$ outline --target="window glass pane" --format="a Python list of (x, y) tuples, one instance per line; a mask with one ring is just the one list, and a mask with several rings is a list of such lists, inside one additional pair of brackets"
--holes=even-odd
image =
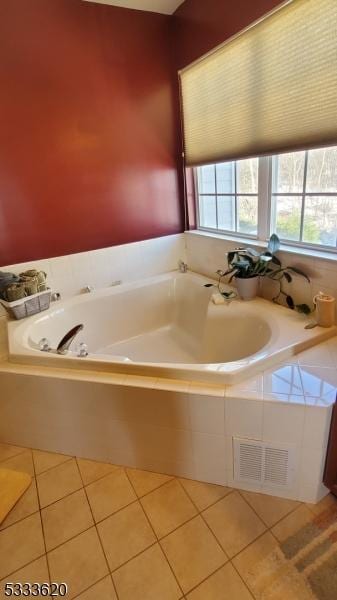
[(257, 225), (258, 205), (257, 196), (238, 196), (238, 231), (241, 233), (246, 233), (252, 235), (257, 235)]
[(306, 192), (337, 192), (337, 147), (325, 148), (308, 151), (308, 164), (307, 177)]
[(202, 227), (215, 228), (217, 227), (216, 218), (216, 196), (205, 196), (207, 195), (199, 197), (200, 224)]
[(258, 158), (249, 159), (237, 161), (237, 194), (246, 194), (250, 193), (254, 194), (258, 193)]
[(218, 225), (219, 229), (227, 230), (231, 231), (235, 231), (235, 196), (217, 196), (218, 206)]
[(210, 194), (215, 193), (215, 165), (207, 165), (198, 168), (198, 185), (199, 193), (204, 194)]
[(336, 247), (337, 231), (337, 196), (306, 196), (305, 203), (303, 234), (303, 241), (313, 243), (332, 246)]
[(275, 226), (274, 228), (277, 235), (281, 238), (287, 240), (300, 241), (300, 235), (301, 211), (302, 201), (302, 197), (290, 196), (274, 196), (275, 208)]
[(294, 152), (296, 153), (283, 154), (273, 157), (273, 163), (272, 167), (273, 173), (273, 191), (277, 193), (299, 193), (303, 191), (304, 170), (305, 152)]
[(235, 162), (228, 162), (226, 163), (220, 163), (216, 165), (216, 185), (218, 194), (231, 194), (235, 193)]

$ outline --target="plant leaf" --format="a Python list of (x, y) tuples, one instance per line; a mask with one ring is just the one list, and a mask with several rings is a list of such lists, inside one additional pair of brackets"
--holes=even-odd
[(233, 273), (230, 278), (229, 277), (228, 283), (231, 283), (233, 279), (238, 271), (239, 270), (234, 269)]
[(227, 258), (228, 264), (232, 264), (231, 263), (235, 257), (236, 253), (236, 252), (231, 251), (233, 252), (228, 252), (227, 254)]
[(287, 267), (287, 270), (290, 270), (299, 275), (303, 277), (310, 283), (310, 279), (309, 278), (303, 271), (296, 267)]
[(291, 296), (290, 295), (286, 295), (286, 302), (288, 306), (290, 309), (294, 309), (295, 307), (294, 301), (293, 300)]
[(291, 283), (292, 282), (292, 278), (290, 274), (286, 271), (284, 271), (284, 276), (287, 281), (287, 282)]
[(255, 249), (251, 248), (246, 248), (245, 251), (247, 254), (253, 257), (258, 257), (260, 256), (259, 251), (258, 253)]
[(281, 262), (274, 254), (272, 257), (272, 262), (280, 267), (282, 266)]
[(277, 235), (276, 234), (272, 234), (269, 240), (268, 245), (268, 251), (272, 254), (276, 253), (280, 248), (280, 241)]
[(306, 304), (300, 304), (295, 306), (296, 310), (300, 313), (306, 314), (307, 315), (311, 313), (311, 311), (310, 307)]

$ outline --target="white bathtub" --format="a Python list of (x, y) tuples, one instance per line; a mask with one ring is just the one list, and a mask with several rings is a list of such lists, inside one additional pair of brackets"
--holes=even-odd
[[(55, 302), (48, 311), (19, 322), (9, 322), (9, 361), (89, 370), (149, 375), (212, 382), (220, 384), (233, 384), (334, 335), (337, 328), (322, 329), (318, 327), (308, 330), (304, 328), (309, 319), (288, 309), (282, 308), (260, 298), (247, 302), (236, 299), (224, 305), (215, 305), (209, 301), (214, 288), (203, 287), (210, 280), (196, 274), (172, 272), (158, 277), (99, 290), (64, 301)], [(56, 348), (63, 335), (76, 325), (84, 323), (84, 328), (72, 345), (73, 350), (64, 356), (39, 350), (39, 341), (45, 337), (49, 340), (52, 348)], [(76, 346), (81, 341), (88, 345), (89, 355), (84, 358), (77, 357)]]

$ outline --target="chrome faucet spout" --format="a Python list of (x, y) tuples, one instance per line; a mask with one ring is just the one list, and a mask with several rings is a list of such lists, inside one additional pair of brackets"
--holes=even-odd
[(57, 347), (57, 353), (63, 355), (67, 353), (72, 342), (75, 337), (79, 332), (83, 330), (84, 326), (83, 324), (79, 324), (73, 328), (64, 336), (60, 342)]

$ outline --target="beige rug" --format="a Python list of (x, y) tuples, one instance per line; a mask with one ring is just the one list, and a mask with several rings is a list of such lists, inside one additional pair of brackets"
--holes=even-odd
[(31, 483), (31, 476), (26, 473), (0, 468), (0, 525), (23, 494), (27, 489)]
[(255, 563), (249, 570), (247, 582), (258, 600), (330, 600), (337, 600), (337, 504), (329, 508), (305, 525), (292, 535), (275, 547), (260, 560)]

